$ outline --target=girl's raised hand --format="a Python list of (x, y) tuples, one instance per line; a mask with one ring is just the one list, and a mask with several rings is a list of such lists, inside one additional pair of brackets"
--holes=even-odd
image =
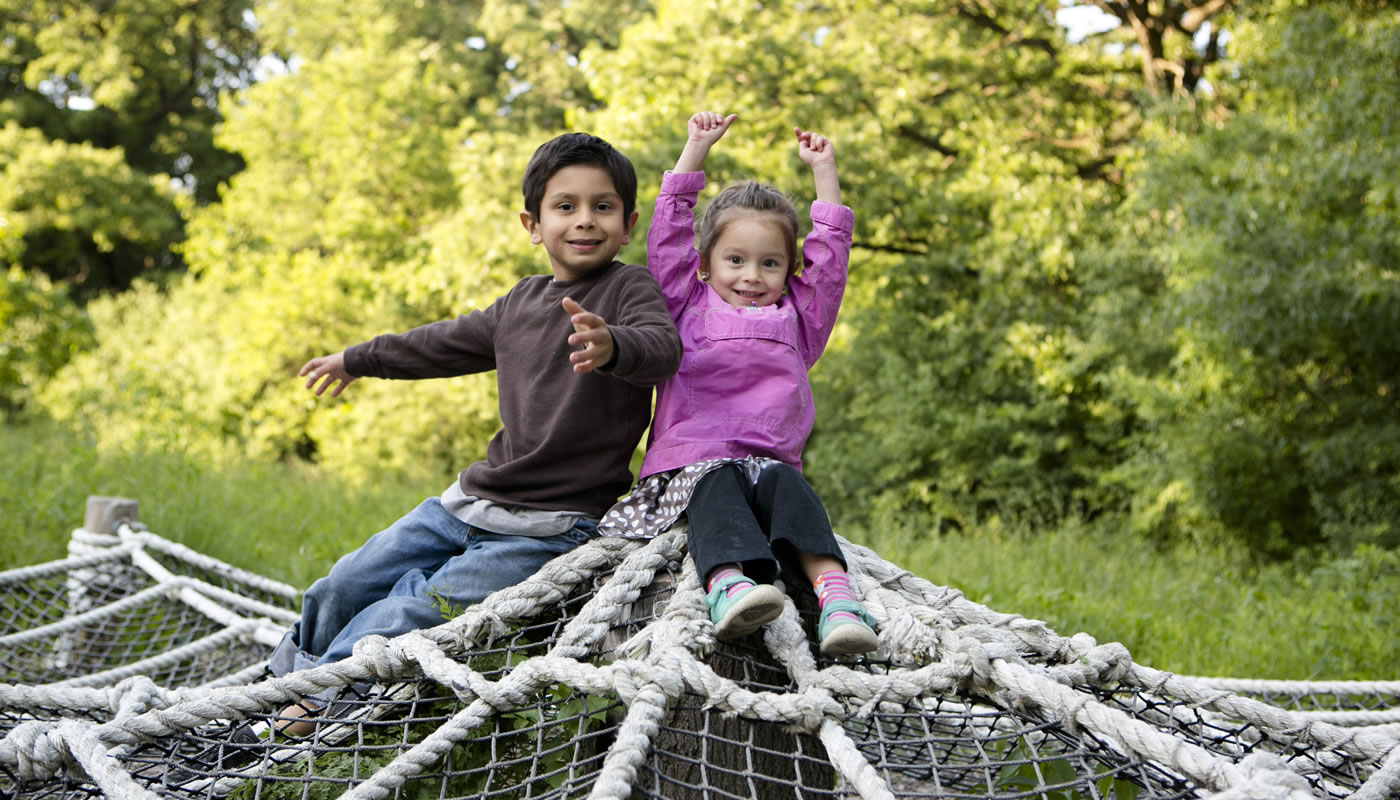
[(794, 127), (794, 133), (798, 142), (799, 156), (804, 163), (811, 167), (815, 167), (821, 164), (835, 164), (834, 143), (817, 133)]
[(688, 122), (689, 141), (708, 146), (712, 145), (722, 137), (732, 123), (738, 119), (738, 114), (730, 114), (725, 116), (717, 112), (709, 111), (702, 111), (693, 115)]

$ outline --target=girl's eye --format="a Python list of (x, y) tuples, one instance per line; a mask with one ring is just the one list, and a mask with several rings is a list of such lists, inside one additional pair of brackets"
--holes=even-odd
[(727, 259), (729, 263), (737, 265), (742, 263), (742, 259), (738, 256), (731, 255)]
[(773, 269), (779, 267), (778, 261), (771, 259), (764, 261), (763, 266), (766, 268)]

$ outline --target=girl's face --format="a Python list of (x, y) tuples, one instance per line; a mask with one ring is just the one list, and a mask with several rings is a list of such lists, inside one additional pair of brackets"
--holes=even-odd
[(717, 238), (710, 252), (708, 263), (709, 283), (725, 302), (735, 307), (760, 307), (774, 304), (782, 297), (790, 269), (787, 245), (782, 225), (761, 215), (749, 215), (728, 224)]

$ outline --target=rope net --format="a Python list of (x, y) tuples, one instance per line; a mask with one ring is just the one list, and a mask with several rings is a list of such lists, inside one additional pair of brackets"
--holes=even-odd
[[(681, 529), (647, 542), (599, 539), (551, 562), (529, 581), (499, 592), (439, 627), (391, 639), (367, 637), (346, 661), (275, 678), (266, 675), (266, 659), (299, 608), (296, 589), (216, 561), (149, 532), (122, 525), (115, 536), (75, 531), (68, 559), (0, 574), (0, 796), (19, 798), (469, 798), (986, 798), (1095, 799), (1392, 798), (1400, 796), (1400, 683), (1314, 683), (1190, 679), (1135, 664), (1120, 644), (1057, 635), (1040, 622), (993, 611), (887, 563), (865, 548), (842, 541), (853, 580), (880, 626), (881, 649), (870, 657), (820, 658), (815, 647), (816, 602), (805, 592), (792, 591), (783, 615), (763, 631), (733, 642), (716, 642)], [(314, 716), (314, 731), (298, 738), (279, 730), (280, 714), (304, 697), (328, 690), (334, 699)]]

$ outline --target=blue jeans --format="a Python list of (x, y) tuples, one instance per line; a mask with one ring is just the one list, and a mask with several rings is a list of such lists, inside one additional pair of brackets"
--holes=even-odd
[(303, 594), (301, 615), (274, 654), (269, 666), (275, 675), (351, 657), (356, 641), (373, 633), (390, 638), (413, 630), (434, 627), (446, 621), (439, 599), (461, 611), (497, 590), (516, 584), (532, 576), (546, 562), (583, 544), (595, 535), (596, 523), (584, 517), (565, 533), (544, 537), (500, 534), (472, 527), (446, 511), (437, 497), (432, 497), (339, 561)]

